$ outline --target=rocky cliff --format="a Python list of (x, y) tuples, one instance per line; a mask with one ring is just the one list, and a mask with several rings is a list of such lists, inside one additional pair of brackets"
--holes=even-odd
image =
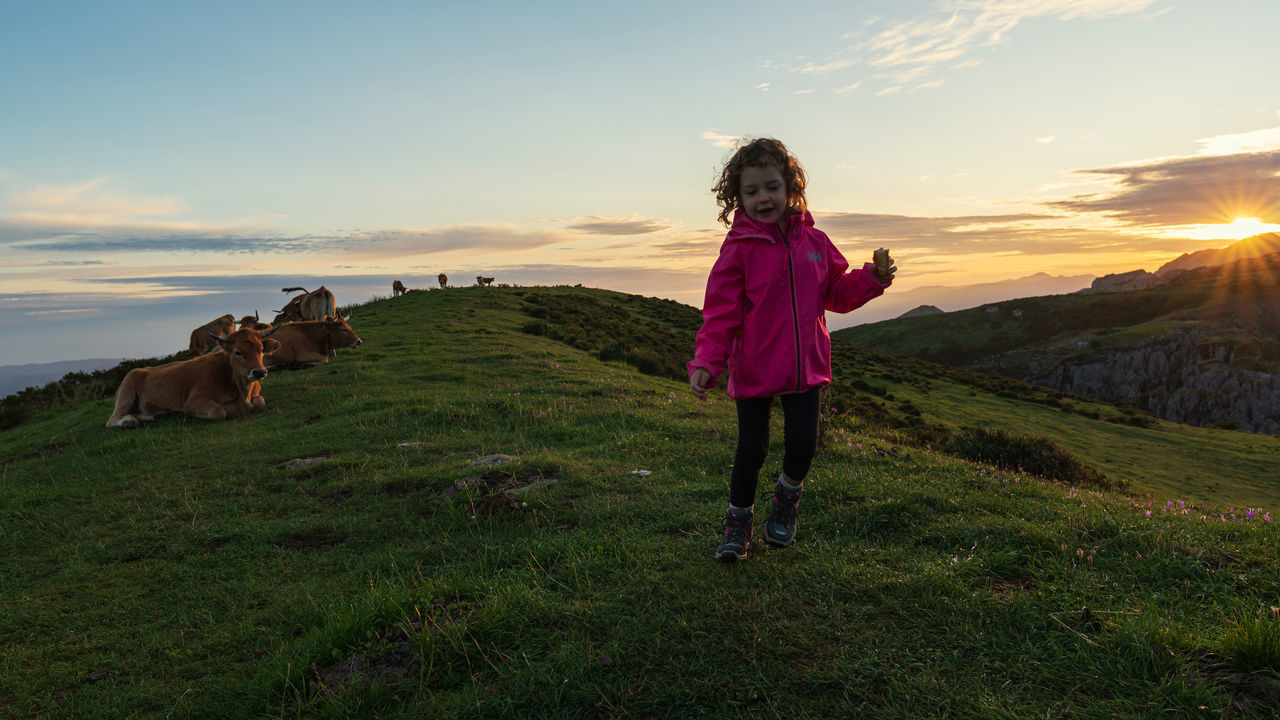
[[(1175, 327), (1130, 347), (1097, 347), (1103, 342), (1079, 338), (1026, 355), (1012, 363), (1010, 358), (992, 357), (971, 365), (975, 369), (1000, 372), (1030, 382), (1112, 402), (1121, 402), (1170, 420), (1200, 426), (1218, 425), (1253, 432), (1280, 434), (1280, 362), (1276, 358), (1280, 344), (1276, 340), (1241, 334), (1232, 330), (1212, 331), (1204, 326)], [(1019, 372), (1010, 373), (1012, 364), (1018, 366)]]

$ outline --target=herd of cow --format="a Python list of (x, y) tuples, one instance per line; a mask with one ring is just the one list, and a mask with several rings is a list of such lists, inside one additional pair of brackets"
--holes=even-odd
[(151, 367), (133, 369), (126, 375), (116, 393), (113, 413), (106, 423), (106, 427), (134, 427), (168, 413), (184, 413), (201, 418), (218, 420), (240, 417), (265, 406), (260, 383), (270, 369), (325, 364), (338, 348), (355, 348), (362, 342), (349, 325), (349, 317), (339, 316), (333, 294), (323, 286), (310, 293), (302, 288), (284, 288), (284, 292), (302, 291), (290, 300), (269, 325), (260, 321), (257, 314), (242, 317), (237, 330), (233, 314), (224, 315), (191, 332), (190, 350), (194, 358)]
[[(392, 287), (393, 296), (399, 296), (405, 294), (410, 290), (399, 280), (394, 280)], [(495, 279), (492, 277), (476, 276), (476, 284), (479, 286), (488, 286), (492, 284)], [(447, 288), (448, 277), (445, 273), (441, 273), (436, 277), (441, 289)]]

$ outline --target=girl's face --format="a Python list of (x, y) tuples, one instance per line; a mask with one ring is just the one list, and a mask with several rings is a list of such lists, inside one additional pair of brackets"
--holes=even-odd
[(775, 167), (748, 167), (743, 169), (740, 178), (739, 197), (742, 208), (750, 218), (759, 222), (777, 223), (782, 228), (788, 211), (786, 185), (780, 170)]

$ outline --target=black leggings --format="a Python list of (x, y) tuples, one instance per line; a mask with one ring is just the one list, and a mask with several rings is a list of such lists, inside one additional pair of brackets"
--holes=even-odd
[[(751, 507), (754, 503), (760, 471), (769, 452), (770, 420), (773, 397), (737, 400), (739, 434), (730, 487), (730, 503), (737, 507)], [(801, 483), (809, 471), (817, 446), (821, 386), (802, 393), (780, 396), (784, 414), (784, 446), (783, 471), (792, 482)]]

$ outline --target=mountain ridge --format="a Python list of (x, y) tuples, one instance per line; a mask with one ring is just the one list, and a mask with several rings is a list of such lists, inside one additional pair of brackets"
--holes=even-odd
[(868, 347), (969, 367), (1112, 402), (1122, 402), (1172, 420), (1203, 426), (1218, 425), (1271, 434), (1280, 432), (1280, 279), (1279, 253), (1233, 261), (1225, 265), (1202, 266), (1167, 275), (1168, 280), (1136, 289), (1074, 294), (1055, 298), (1026, 298), (947, 315), (907, 319), (841, 330), (836, 335)]

